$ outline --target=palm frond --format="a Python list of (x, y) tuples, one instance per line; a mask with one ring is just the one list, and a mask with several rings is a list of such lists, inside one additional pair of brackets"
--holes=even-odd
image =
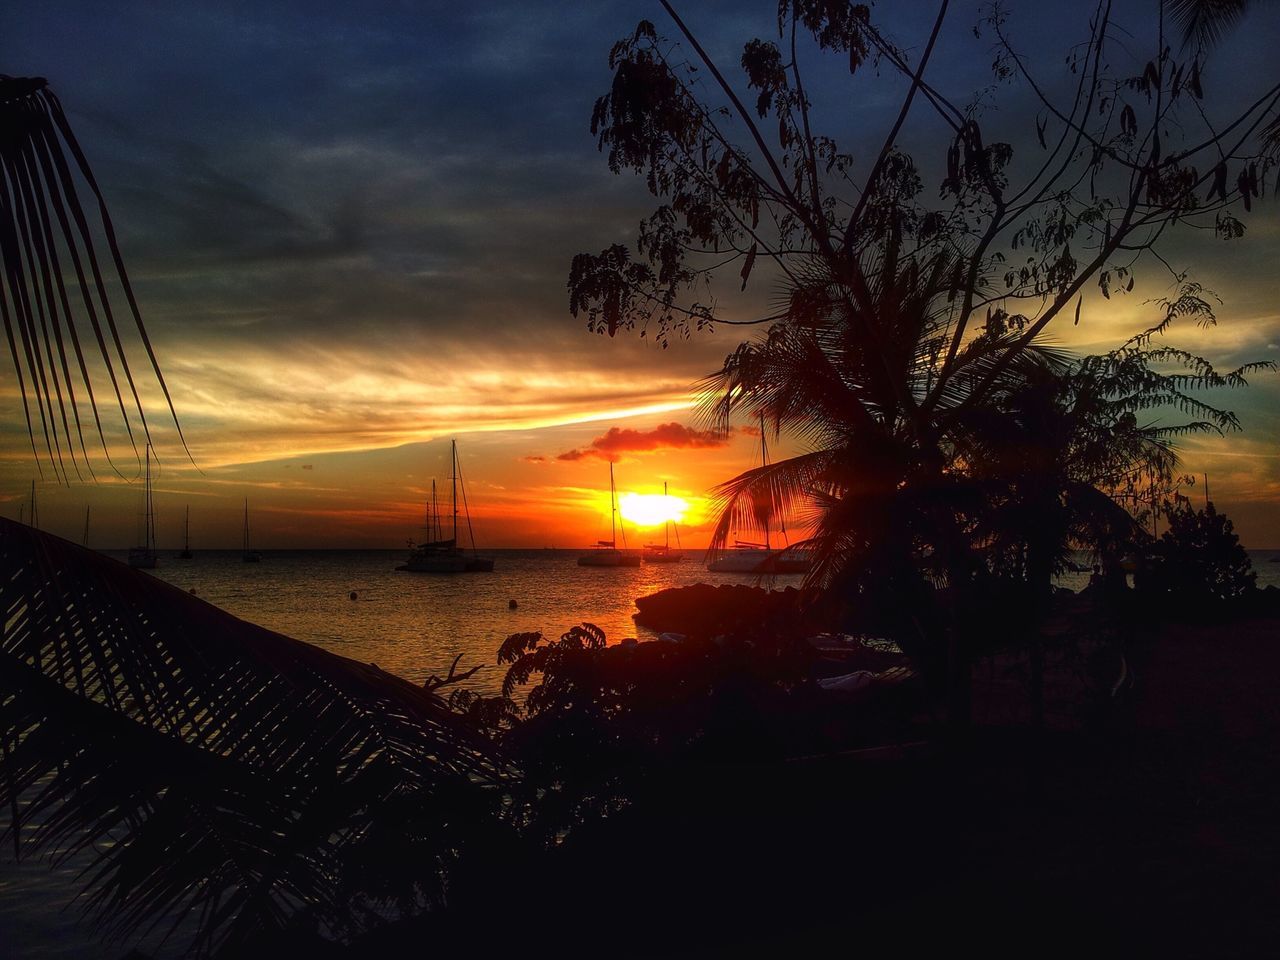
[(32, 528), (0, 519), (0, 744), (0, 804), (11, 809), (13, 840), (20, 851), (64, 858), (89, 856), (89, 904), (111, 933), (134, 933), (158, 922), (194, 925), (194, 952), (222, 949), (282, 926), (304, 909), (338, 931), (357, 923), (352, 904), (384, 893), (352, 888), (348, 881), (364, 841), (411, 808), (418, 824), (401, 845), (402, 856), (417, 858), (417, 887), (407, 897), (425, 908), (442, 899), (449, 866), (466, 843), (466, 829), (496, 824), (510, 772), (500, 757), (437, 696), (390, 674), (248, 624), (143, 573)]
[(1169, 0), (1169, 12), (1174, 24), (1182, 31), (1184, 44), (1198, 43), (1204, 46), (1216, 45), (1231, 27), (1243, 17), (1250, 7), (1250, 0)]
[(717, 486), (712, 493), (718, 520), (713, 531), (710, 548), (712, 553), (724, 549), (733, 529), (762, 531), (777, 518), (793, 514), (799, 506), (807, 502), (833, 460), (832, 451), (821, 450), (799, 455), (751, 469)]
[[(92, 335), (124, 428), (137, 454), (134, 417), (143, 436), (150, 434), (117, 312), (127, 313), (165, 399), (184, 450), (186, 443), (170, 393), (143, 321), (103, 195), (59, 101), (42, 78), (17, 78), (0, 75), (0, 164), (0, 249), (5, 274), (0, 289), (0, 312), (33, 453), (42, 474), (47, 463), (55, 480), (94, 474), (84, 434), (90, 413), (107, 459), (111, 463), (90, 365), (87, 335)], [(79, 199), (78, 184), (87, 186), (97, 202), (96, 219), (89, 215)], [(115, 281), (127, 302), (125, 312), (114, 308), (107, 289)]]

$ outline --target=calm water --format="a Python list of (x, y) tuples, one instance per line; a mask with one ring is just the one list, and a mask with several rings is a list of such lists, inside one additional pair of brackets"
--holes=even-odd
[[(537, 630), (552, 638), (585, 619), (604, 629), (611, 643), (627, 637), (652, 638), (652, 633), (633, 624), (634, 599), (668, 587), (698, 583), (755, 583), (751, 575), (708, 573), (700, 553), (691, 551), (683, 563), (610, 569), (576, 566), (580, 551), (561, 550), (489, 551), (496, 561), (494, 572), (444, 576), (396, 572), (404, 551), (324, 551), (266, 552), (260, 564), (244, 564), (239, 551), (207, 551), (186, 562), (163, 556), (153, 574), (241, 618), (354, 659), (372, 663), (418, 683), (433, 674), (443, 675), (456, 655), (463, 654), (459, 668), (485, 664), (468, 685), (495, 693), (503, 672), (496, 664), (496, 651), (507, 635)], [(1280, 584), (1280, 562), (1269, 562), (1279, 551), (1251, 551), (1259, 585)], [(1077, 591), (1087, 583), (1088, 574), (1067, 574), (1060, 583)], [(774, 586), (799, 585), (800, 576), (777, 577)]]
[[(584, 619), (603, 627), (611, 641), (652, 635), (633, 624), (634, 598), (668, 587), (696, 583), (753, 583), (751, 576), (708, 573), (694, 552), (683, 563), (614, 569), (577, 567), (577, 551), (491, 551), (497, 562), (494, 573), (440, 576), (395, 572), (403, 551), (266, 552), (260, 564), (243, 564), (238, 551), (200, 553), (190, 562), (163, 556), (155, 575), (242, 618), (355, 659), (370, 662), (415, 681), (446, 672), (452, 659), (461, 652), (461, 667), (486, 664), (469, 684), (493, 692), (500, 685), (502, 672), (495, 664), (497, 648), (510, 633), (537, 630), (554, 637)], [(76, 889), (76, 866), (54, 871), (39, 863), (14, 864), (0, 851), (0, 960), (91, 960), (122, 955), (126, 949), (100, 946), (78, 922), (78, 910), (70, 903)], [(1280, 551), (1250, 551), (1260, 586), (1280, 583)], [(1088, 574), (1069, 574), (1061, 583), (1077, 590), (1087, 582)], [(781, 577), (776, 586), (798, 583), (799, 577)]]
[[(628, 637), (653, 638), (653, 634), (633, 624), (634, 599), (661, 589), (700, 582), (754, 583), (752, 576), (708, 573), (694, 552), (681, 563), (622, 568), (578, 567), (579, 550), (501, 550), (485, 552), (496, 560), (494, 572), (452, 575), (413, 574), (394, 570), (404, 560), (404, 551), (331, 551), (265, 552), (261, 563), (245, 564), (239, 551), (207, 551), (186, 562), (163, 555), (152, 574), (246, 620), (419, 682), (432, 674), (443, 675), (456, 655), (463, 654), (459, 669), (485, 663), (469, 685), (495, 693), (502, 681), (495, 652), (509, 634), (536, 630), (555, 638), (584, 619), (603, 628), (612, 643)], [(801, 581), (795, 576), (776, 579), (779, 586)]]

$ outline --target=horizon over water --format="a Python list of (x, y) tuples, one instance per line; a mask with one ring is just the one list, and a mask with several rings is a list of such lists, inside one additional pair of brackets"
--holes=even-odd
[[(604, 630), (610, 645), (627, 638), (656, 639), (657, 633), (634, 624), (635, 599), (664, 589), (698, 583), (755, 585), (760, 581), (752, 574), (711, 573), (704, 566), (702, 550), (686, 550), (684, 562), (615, 568), (580, 567), (576, 564), (584, 549), (505, 549), (479, 551), (496, 560), (494, 572), (438, 575), (396, 571), (405, 558), (405, 550), (265, 550), (260, 563), (243, 563), (241, 550), (198, 550), (192, 560), (178, 560), (173, 552), (161, 553), (157, 569), (147, 572), (245, 620), (420, 683), (432, 675), (444, 676), (455, 657), (461, 654), (458, 671), (483, 666), (465, 685), (490, 694), (498, 692), (505, 669), (496, 664), (497, 649), (511, 633), (538, 632), (553, 640), (576, 624), (590, 621)], [(1260, 586), (1280, 585), (1280, 551), (1248, 551)], [(1058, 584), (1078, 591), (1087, 584), (1089, 573), (1067, 573), (1058, 579)], [(772, 579), (774, 589), (800, 585), (802, 576), (786, 574)], [(105, 551), (124, 561), (125, 551)]]
[[(510, 634), (539, 631), (552, 640), (584, 620), (603, 628), (611, 645), (629, 637), (652, 640), (657, 634), (634, 624), (635, 599), (667, 588), (698, 583), (756, 583), (752, 575), (709, 573), (703, 565), (703, 550), (687, 551), (684, 562), (617, 568), (579, 567), (576, 561), (584, 549), (485, 549), (478, 553), (496, 560), (493, 573), (427, 574), (396, 571), (407, 555), (404, 550), (263, 550), (260, 563), (244, 563), (241, 550), (196, 551), (193, 560), (178, 560), (173, 552), (160, 553), (158, 568), (147, 572), (247, 621), (353, 659), (369, 663), (419, 684), (432, 674), (443, 676), (460, 653), (459, 671), (484, 665), (465, 685), (490, 694), (498, 692), (505, 668), (496, 666), (497, 649)], [(800, 576), (776, 577), (775, 586), (800, 585)], [(103, 551), (124, 561), (125, 551)]]

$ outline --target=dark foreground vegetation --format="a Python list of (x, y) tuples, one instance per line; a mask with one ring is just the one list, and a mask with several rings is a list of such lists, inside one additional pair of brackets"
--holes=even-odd
[[(1076, 721), (1039, 734), (1012, 720), (1001, 690), (975, 696), (980, 722), (960, 755), (915, 742), (929, 727), (910, 721), (892, 732), (907, 741), (898, 748), (790, 758), (717, 757), (647, 773), (634, 784), (628, 808), (574, 832), (528, 876), (531, 883), (499, 908), (529, 942), (583, 957), (606, 949), (624, 956), (774, 956), (867, 950), (913, 956), (929, 951), (977, 950), (989, 955), (1087, 955), (1244, 956), (1267, 951), (1279, 931), (1273, 906), (1280, 889), (1274, 866), (1280, 851), (1280, 831), (1273, 814), (1280, 792), (1280, 715), (1271, 692), (1280, 670), (1280, 616), (1209, 626), (1160, 625), (1133, 635), (1127, 647), (1131, 680), (1121, 697), (1074, 704)], [(459, 946), (475, 943), (494, 907), (487, 899), (459, 918), (452, 932)], [(373, 942), (395, 948), (413, 940), (394, 929)]]

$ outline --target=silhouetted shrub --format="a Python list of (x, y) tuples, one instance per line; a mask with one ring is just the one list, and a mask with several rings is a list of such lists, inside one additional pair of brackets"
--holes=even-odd
[(1150, 575), (1149, 584), (1153, 590), (1167, 594), (1181, 602), (1195, 602), (1233, 600), (1254, 592), (1256, 579), (1250, 560), (1233, 529), (1232, 523), (1226, 515), (1218, 513), (1210, 501), (1204, 510), (1197, 511), (1186, 505), (1169, 515), (1169, 528), (1156, 545), (1157, 565)]

